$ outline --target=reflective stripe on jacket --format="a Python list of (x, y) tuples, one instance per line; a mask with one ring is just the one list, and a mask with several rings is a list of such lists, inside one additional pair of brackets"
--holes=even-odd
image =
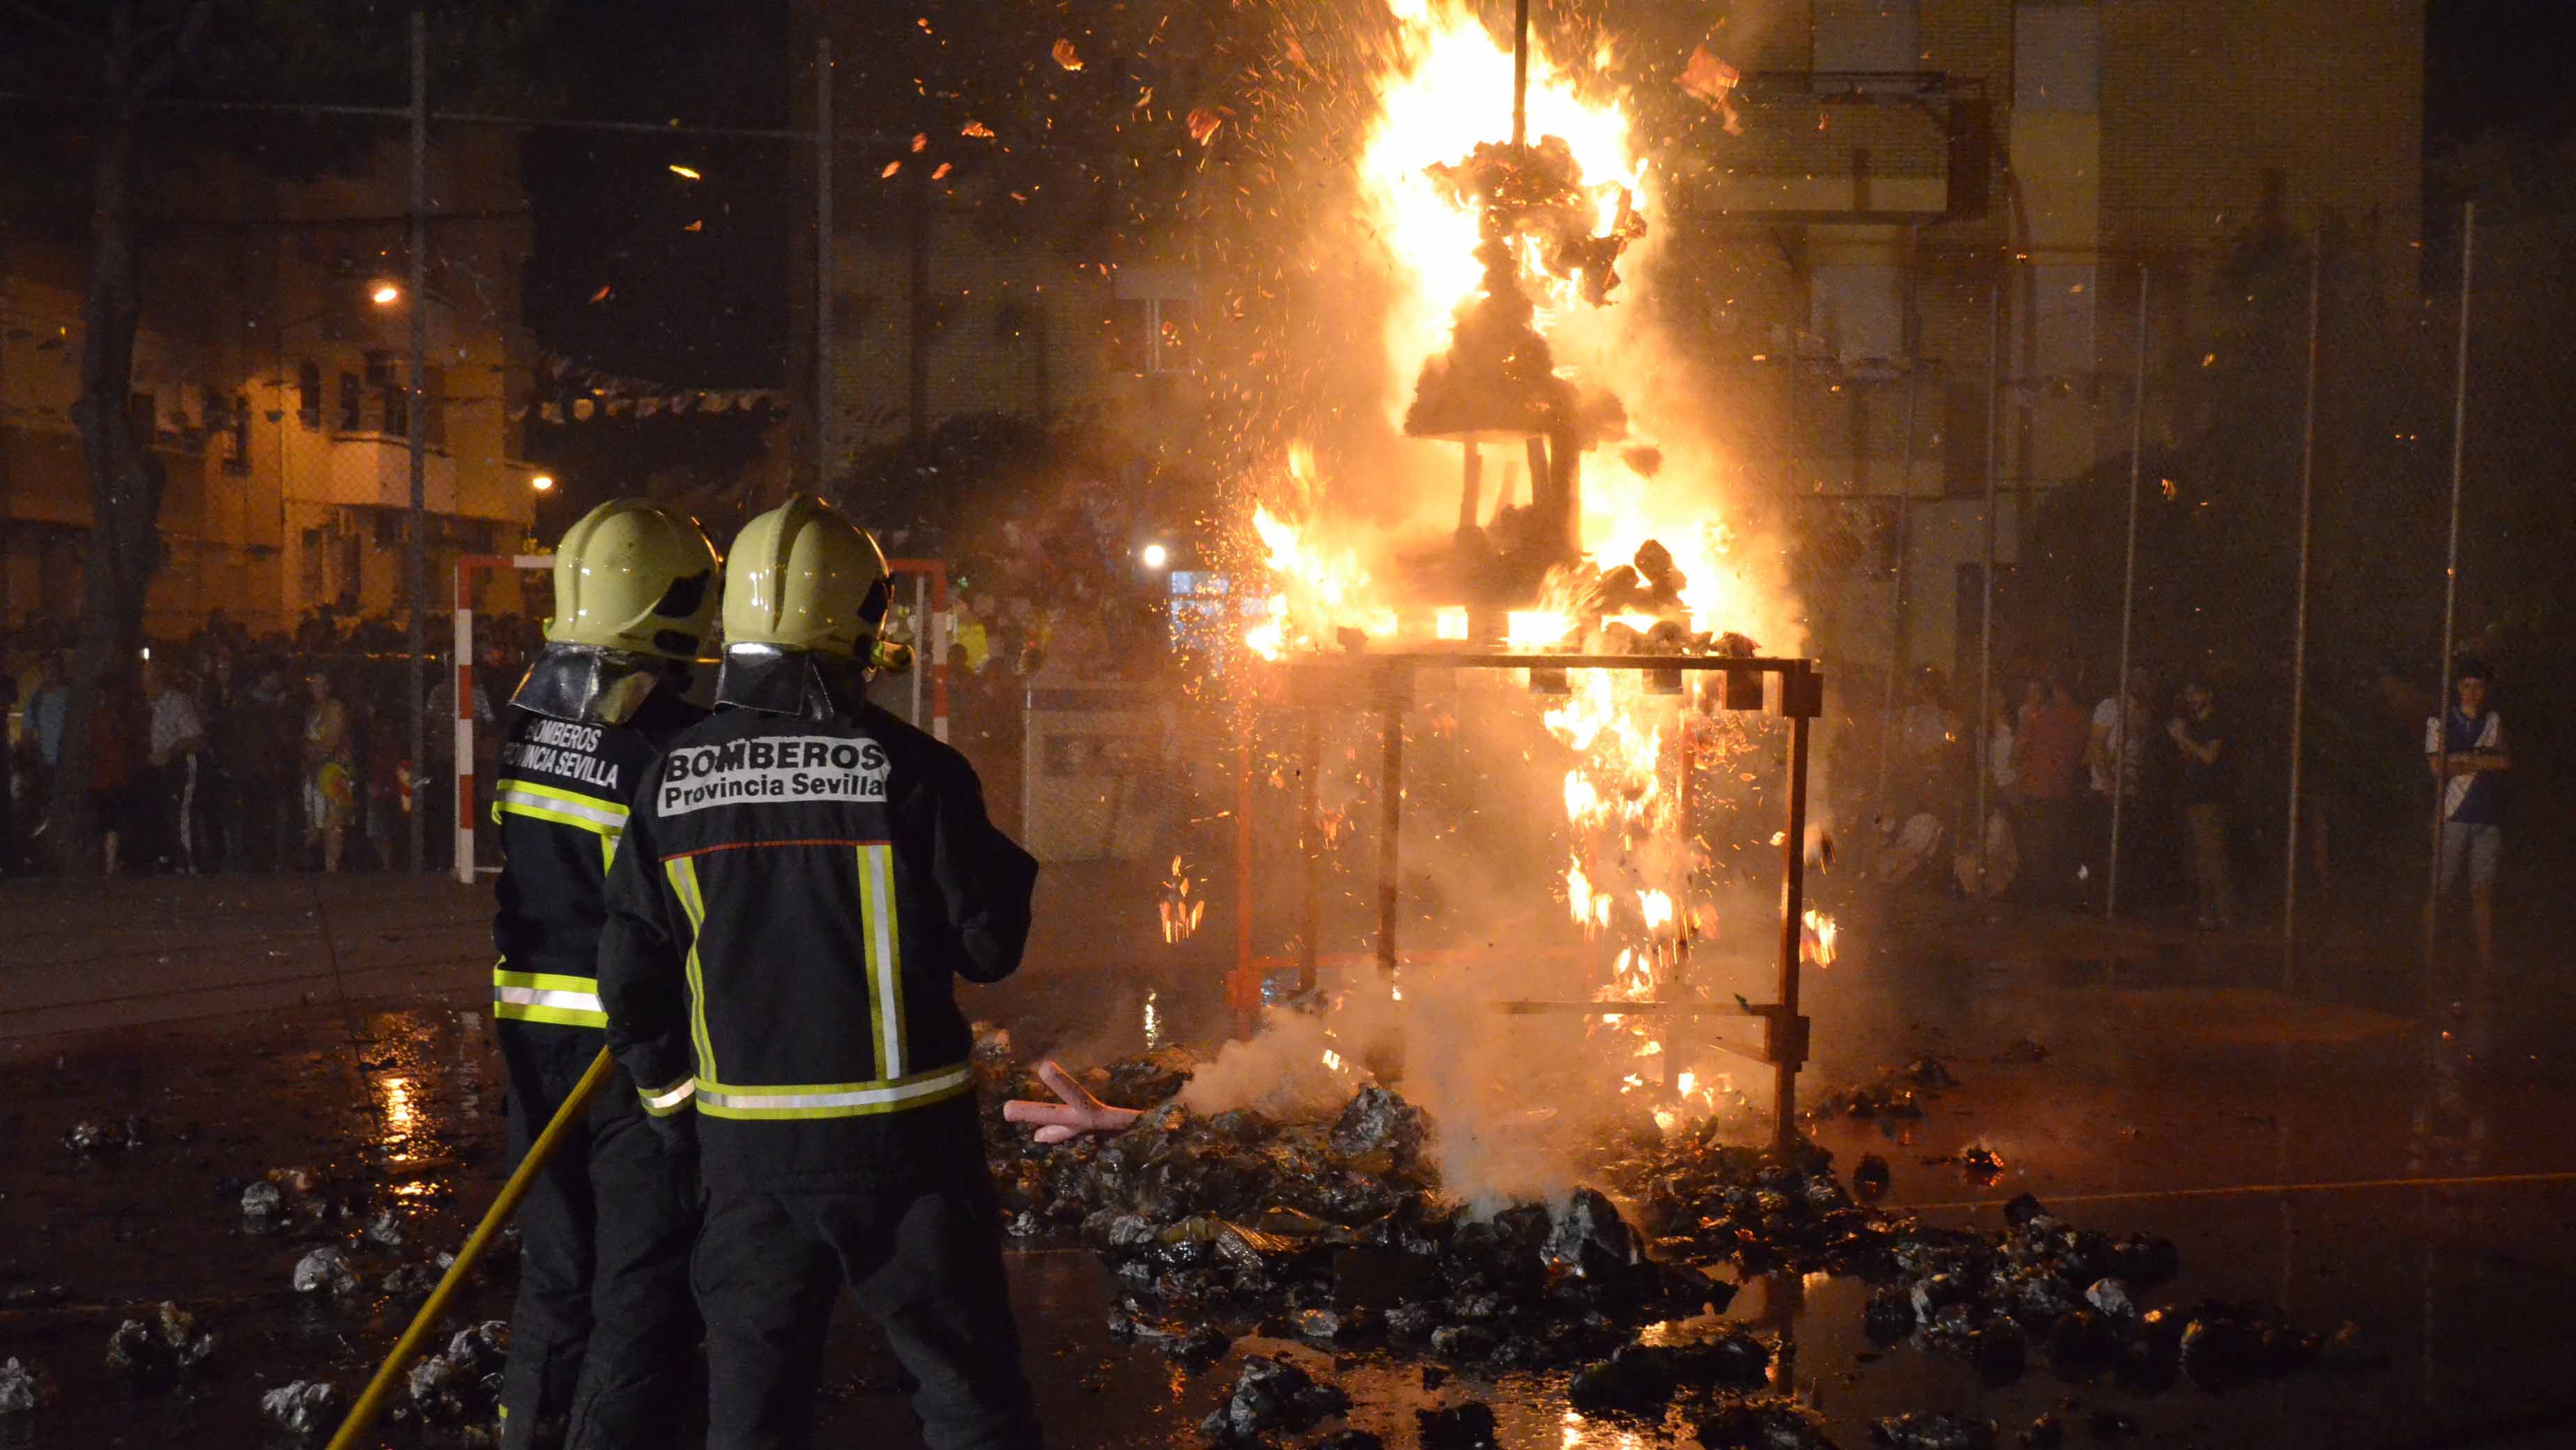
[[(676, 738), (638, 792), (610, 878), (598, 973), (610, 1044), (647, 1097), (647, 1111), (697, 1110), (703, 1165), (708, 1174), (768, 1182), (849, 1173), (914, 1150), (932, 1122), (971, 1133), (970, 1033), (953, 997), (953, 977), (995, 982), (1016, 968), (1026, 939), (1036, 863), (989, 822), (975, 775), (958, 753), (873, 706), (854, 719), (821, 722), (732, 708)], [(965, 1116), (915, 1111), (954, 1102)]]
[(704, 713), (657, 691), (627, 726), (558, 720), (514, 707), (508, 711), (491, 812), (505, 862), (496, 890), (493, 1013), (504, 1035), (533, 1031), (541, 1039), (530, 1050), (549, 1057), (559, 1053), (577, 1069), (596, 1053), (606, 1020), (598, 995), (594, 964), (604, 910), (604, 881), (623, 834), (634, 788), (668, 739), (703, 718)]

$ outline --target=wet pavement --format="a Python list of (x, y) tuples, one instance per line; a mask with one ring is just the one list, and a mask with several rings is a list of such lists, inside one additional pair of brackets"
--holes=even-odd
[[(2279, 951), (2252, 938), (2177, 938), (2069, 921), (1990, 926), (1921, 900), (1883, 911), (1847, 904), (1842, 961), (1808, 978), (1819, 1060), (1805, 1080), (1809, 1094), (1930, 1053), (1959, 1083), (1923, 1096), (1921, 1119), (1823, 1120), (1813, 1130), (1845, 1170), (1865, 1152), (1890, 1163), (1888, 1203), (1941, 1223), (1998, 1227), (2005, 1198), (2032, 1191), (2071, 1222), (2174, 1239), (2183, 1271), (2148, 1302), (2267, 1298), (2338, 1342), (2325, 1368), (2217, 1397), (2185, 1384), (2149, 1397), (2040, 1370), (1998, 1391), (1963, 1360), (1907, 1344), (1876, 1350), (1860, 1329), (1865, 1284), (1822, 1276), (1755, 1279), (1726, 1311), (1790, 1345), (1780, 1386), (1813, 1402), (1839, 1445), (1867, 1446), (1876, 1416), (1954, 1410), (2014, 1431), (2054, 1409), (2084, 1445), (2097, 1409), (2135, 1421), (2137, 1443), (2189, 1445), (2555, 1445), (2576, 1443), (2576, 1382), (2565, 1369), (2576, 1334), (2576, 1082), (2547, 1049), (2565, 1039), (2541, 1005), (2517, 1017), (2508, 1070), (2470, 1075), (2407, 1015), (2407, 976), (2357, 937), (2303, 998), (2278, 993)], [(384, 1278), (456, 1244), (502, 1175), (500, 1077), (482, 1001), (481, 897), (444, 883), (300, 879), (0, 887), (0, 906), (21, 926), (0, 966), (0, 1351), (52, 1376), (51, 1405), (0, 1419), (0, 1445), (248, 1445), (278, 1443), (257, 1416), (262, 1391), (319, 1374), (354, 1392), (408, 1313)], [(1417, 1362), (1248, 1340), (1198, 1375), (1106, 1336), (1107, 1284), (1088, 1250), (1045, 1243), (1016, 1245), (1010, 1263), (1032, 1378), (1058, 1445), (1190, 1446), (1247, 1352), (1295, 1357), (1352, 1395), (1351, 1423), (1412, 1446), (1415, 1408), (1472, 1396), (1494, 1404), (1503, 1445), (1558, 1450), (1690, 1442), (1688, 1423), (1574, 1415), (1559, 1375), (1450, 1380), (1428, 1393)], [(1211, 1045), (1220, 1032), (1221, 923), (1176, 952), (1141, 936), (1152, 882), (1059, 879), (1044, 935), (1020, 979), (966, 999), (1033, 1051), (1093, 1062), (1161, 1040)], [(914, 1444), (896, 1370), (863, 1322), (845, 1311), (826, 1379), (822, 1443)], [(168, 1298), (218, 1339), (196, 1370), (137, 1377), (107, 1367), (110, 1333)], [(297, 1261), (321, 1245), (346, 1249), (360, 1288), (337, 1298), (290, 1288)], [(506, 1315), (507, 1257), (487, 1269), (454, 1322)], [(284, 1180), (271, 1227), (242, 1214), (243, 1190), (277, 1169)], [(456, 1428), (387, 1425), (379, 1444), (461, 1444)], [(1972, 1144), (1993, 1150), (2003, 1170), (1981, 1181), (1946, 1159)], [(63, 1138), (86, 1122), (104, 1141), (77, 1152)], [(1141, 911), (1082, 912), (1126, 891)], [(366, 1234), (390, 1209), (400, 1248)]]

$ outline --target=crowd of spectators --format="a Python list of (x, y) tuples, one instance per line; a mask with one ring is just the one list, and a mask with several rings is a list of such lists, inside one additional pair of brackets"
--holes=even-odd
[[(2054, 909), (2096, 909), (2107, 886), (2114, 802), (2119, 806), (2123, 897), (2133, 905), (2179, 901), (2204, 928), (2231, 925), (2239, 912), (2230, 809), (2234, 802), (2239, 748), (2213, 688), (2196, 678), (2168, 690), (2152, 665), (2134, 667), (2123, 689), (2086, 706), (2068, 673), (2036, 669), (1979, 711), (1973, 699), (1958, 702), (1938, 669), (1914, 673), (1887, 732), (1891, 757), (1879, 868), (1883, 878), (1931, 881), (1962, 894)], [(1982, 853), (1974, 827), (1980, 771), (1985, 777)]]
[(1143, 561), (1142, 547), (1162, 539), (1161, 511), (1148, 490), (1122, 486), (1108, 473), (1073, 468), (1071, 482), (1013, 498), (998, 518), (936, 538), (895, 531), (885, 541), (890, 553), (924, 552), (944, 559), (952, 573), (950, 627), (946, 650), (952, 739), (982, 776), (988, 805), (1007, 830), (1020, 829), (1024, 702), (1030, 687), (1058, 683), (1151, 685), (1174, 672), (1168, 573)]
[[(452, 845), (452, 673), (444, 667), (445, 622), (433, 623), (425, 762), (409, 761), (408, 661), (400, 622), (315, 611), (290, 632), (253, 633), (218, 612), (189, 637), (154, 640), (145, 657), (105, 680), (85, 759), (62, 758), (72, 640), (67, 625), (38, 623), (0, 641), (0, 710), (9, 720), (9, 790), (0, 792), (0, 872), (19, 873), (61, 864), (49, 817), (54, 784), (65, 769), (79, 770), (102, 848), (84, 870), (114, 873), (409, 869), (409, 811), (426, 811), (429, 866), (440, 867)], [(945, 655), (952, 737), (978, 768), (998, 819), (1019, 825), (1023, 706), (1030, 688), (1053, 682), (1154, 684), (1175, 672), (1168, 567), (1185, 567), (1189, 556), (1154, 488), (1108, 464), (1064, 467), (1050, 486), (1012, 492), (968, 524), (885, 529), (880, 535), (889, 555), (941, 558), (952, 581)], [(498, 637), (481, 645), (473, 713), (486, 728), (538, 642), (531, 620), (487, 616)], [(903, 712), (908, 691), (891, 682), (879, 698)], [(1145, 544), (1164, 543), (1172, 557), (1146, 562)], [(897, 605), (908, 614), (915, 596), (899, 587)], [(478, 743), (496, 742), (498, 729), (480, 728)]]
[[(391, 619), (309, 614), (293, 633), (254, 634), (218, 611), (192, 636), (153, 641), (135, 662), (109, 670), (94, 704), (86, 756), (70, 760), (66, 748), (72, 653), (64, 631), (39, 628), (0, 642), (0, 712), (8, 716), (6, 789), (0, 789), (0, 873), (17, 874), (64, 865), (52, 815), (56, 785), (68, 770), (82, 784), (100, 851), (77, 869), (110, 875), (409, 869), (410, 811), (427, 811), (424, 834), (433, 867), (452, 849), (452, 675), (442, 654), (429, 661), (425, 770), (410, 760), (410, 665), (402, 627)], [(516, 621), (499, 619), (483, 652), (474, 712), (488, 723), (494, 673), (513, 678), (527, 651)]]

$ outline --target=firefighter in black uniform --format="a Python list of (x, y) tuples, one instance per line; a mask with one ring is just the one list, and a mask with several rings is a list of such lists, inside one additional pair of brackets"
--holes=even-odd
[[(720, 582), (714, 549), (695, 524), (638, 501), (616, 500), (591, 511), (564, 536), (554, 562), (555, 614), (546, 627), (547, 646), (514, 693), (494, 787), (494, 815), (506, 862), (498, 883), (494, 1017), (509, 1078), (508, 1138), (513, 1161), (523, 1157), (602, 1046), (606, 1021), (593, 977), (609, 862), (619, 851), (636, 786), (669, 740), (707, 715), (682, 697), (716, 614)], [(601, 1091), (537, 1180), (520, 1210), (521, 1279), (500, 1403), (503, 1446), (647, 1447), (671, 1443), (687, 1398), (677, 1388), (699, 1333), (686, 1269), (696, 1218), (694, 1174), (682, 1155), (650, 1126), (629, 1085), (618, 1079)]]
[(822, 501), (801, 496), (745, 525), (728, 558), (718, 714), (679, 736), (639, 789), (611, 879), (598, 968), (611, 1045), (665, 1131), (694, 1134), (707, 1196), (691, 1274), (708, 1335), (710, 1450), (808, 1445), (827, 1324), (842, 1284), (850, 1286), (919, 1385), (913, 1401), (933, 1450), (1037, 1446), (1039, 1438), (1002, 1271), (998, 1204), (987, 1175), (969, 1068), (971, 1033), (953, 998), (953, 977), (992, 983), (1016, 969), (1027, 937), (1036, 863), (988, 820), (976, 775), (958, 753), (864, 699), (872, 670), (899, 666), (900, 647), (880, 643), (891, 584), (875, 541)]

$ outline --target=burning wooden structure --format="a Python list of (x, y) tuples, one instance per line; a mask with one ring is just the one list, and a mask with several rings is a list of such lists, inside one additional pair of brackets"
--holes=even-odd
[[(1822, 710), (1823, 674), (1813, 660), (1697, 653), (1586, 654), (1469, 650), (1297, 657), (1275, 666), (1279, 693), (1299, 714), (1302, 894), (1294, 957), (1258, 956), (1253, 951), (1253, 774), (1248, 741), (1239, 754), (1235, 852), (1238, 939), (1227, 995), (1241, 1036), (1250, 1036), (1261, 1005), (1264, 977), (1270, 971), (1294, 966), (1300, 992), (1312, 992), (1319, 984), (1322, 819), (1316, 784), (1320, 776), (1322, 722), (1329, 712), (1368, 711), (1379, 718), (1380, 746), (1375, 967), (1391, 978), (1403, 957), (1398, 939), (1401, 822), (1405, 796), (1403, 715), (1414, 698), (1417, 675), (1430, 670), (1518, 670), (1534, 691), (1563, 693), (1572, 671), (1632, 672), (1657, 693), (1680, 695), (1699, 677), (1717, 676), (1709, 696), (1723, 710), (1759, 712), (1787, 720), (1786, 809), (1782, 835), (1782, 884), (1776, 1001), (1750, 1004), (1695, 999), (1518, 999), (1496, 1002), (1496, 1010), (1515, 1015), (1670, 1018), (1680, 1026), (1705, 1020), (1749, 1019), (1761, 1025), (1760, 1041), (1750, 1047), (1710, 1037), (1705, 1044), (1770, 1066), (1774, 1084), (1774, 1141), (1785, 1149), (1796, 1137), (1796, 1078), (1808, 1055), (1809, 1020), (1799, 1012), (1799, 987), (1806, 932), (1804, 878), (1810, 729)], [(1684, 834), (1688, 834), (1688, 753), (1682, 760)]]
[[(1405, 712), (1437, 673), (1521, 671), (1533, 693), (1564, 698), (1538, 722), (1570, 750), (1562, 800), (1573, 835), (1560, 895), (1587, 942), (1611, 933), (1621, 946), (1599, 954), (1610, 981), (1577, 971), (1560, 999), (1527, 997), (1495, 1004), (1511, 1015), (1603, 1018), (1643, 1058), (1661, 1055), (1673, 1105), (1693, 1099), (1688, 1076), (1640, 1024), (1656, 1018), (1692, 1033), (1727, 1017), (1759, 1023), (1758, 1044), (1701, 1040), (1773, 1068), (1780, 1141), (1795, 1135), (1795, 1076), (1808, 1055), (1796, 984), (1802, 960), (1808, 732), (1821, 707), (1822, 675), (1812, 660), (1766, 656), (1737, 630), (1780, 626), (1733, 564), (1710, 485), (1720, 472), (1694, 450), (1665, 466), (1652, 389), (1641, 390), (1639, 419), (1603, 380), (1639, 379), (1656, 354), (1613, 345), (1628, 329), (1569, 321), (1611, 302), (1624, 252), (1645, 233), (1646, 172), (1616, 104), (1579, 97), (1560, 74), (1533, 78), (1529, 8), (1523, 0), (1512, 40), (1508, 141), (1453, 120), (1445, 82), (1498, 83), (1492, 39), (1468, 13), (1424, 18), (1361, 170), (1399, 279), (1392, 375), (1414, 379), (1400, 416), (1406, 437), (1458, 446), (1460, 495), (1456, 530), (1427, 549), (1399, 557), (1383, 535), (1369, 548), (1320, 509), (1313, 449), (1292, 441), (1277, 494), (1296, 496), (1283, 517), (1266, 497), (1252, 518), (1274, 585), (1264, 621), (1245, 630), (1249, 694), (1288, 712), (1298, 770), (1304, 891), (1294, 957), (1258, 957), (1253, 950), (1252, 743), (1243, 743), (1237, 833), (1238, 939), (1229, 992), (1241, 1032), (1250, 1033), (1268, 972), (1294, 967), (1301, 991), (1316, 987), (1324, 817), (1317, 795), (1326, 719), (1374, 714), (1379, 732), (1375, 963), (1383, 973), (1459, 954), (1399, 950)], [(1776, 1001), (1704, 1000), (1686, 980), (1693, 921), (1692, 753), (1751, 749), (1741, 732), (1693, 732), (1707, 721), (1688, 712), (1673, 736), (1647, 700), (1658, 695), (1786, 720), (1788, 807)], [(1596, 495), (1587, 533), (1585, 453)], [(1511, 477), (1525, 468), (1531, 482), (1523, 505)], [(1679, 790), (1671, 790), (1670, 745), (1680, 754)], [(1488, 503), (1488, 466), (1504, 474)]]

